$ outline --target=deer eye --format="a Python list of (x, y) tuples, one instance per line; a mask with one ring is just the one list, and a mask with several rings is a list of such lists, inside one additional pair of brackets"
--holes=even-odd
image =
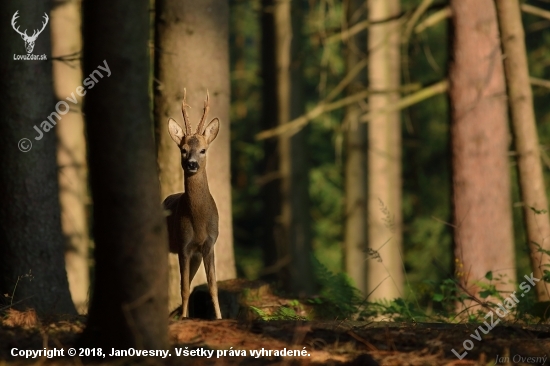
[(182, 154), (187, 154), (187, 150), (185, 149), (183, 149), (181, 150)]
[(203, 148), (200, 152), (201, 154), (205, 154), (206, 152), (205, 148), (204, 150)]

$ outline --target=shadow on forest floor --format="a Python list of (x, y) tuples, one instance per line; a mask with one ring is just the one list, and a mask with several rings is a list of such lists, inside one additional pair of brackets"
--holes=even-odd
[[(382, 365), (485, 365), (506, 364), (546, 364), (550, 351), (550, 326), (515, 326), (498, 325), (487, 334), (477, 331), (478, 324), (407, 323), (332, 321), (252, 321), (220, 320), (216, 321), (193, 319), (170, 322), (171, 357), (142, 360), (130, 357), (109, 359), (93, 358), (87, 360), (65, 357), (28, 359), (10, 356), (12, 348), (26, 349), (64, 348), (66, 354), (84, 328), (85, 317), (80, 316), (43, 321), (39, 324), (15, 325), (4, 320), (0, 328), (0, 366), (33, 363), (63, 364), (100, 363), (122, 364), (135, 363), (214, 365)], [(213, 351), (211, 358), (177, 355), (177, 351), (189, 350)], [(303, 351), (305, 346), (306, 356), (285, 356), (275, 355), (286, 349)], [(463, 344), (474, 346), (461, 361), (453, 354), (452, 348), (459, 354), (464, 353)], [(497, 362), (497, 357), (509, 357), (509, 363), (502, 359)], [(271, 357), (266, 353), (272, 349)]]

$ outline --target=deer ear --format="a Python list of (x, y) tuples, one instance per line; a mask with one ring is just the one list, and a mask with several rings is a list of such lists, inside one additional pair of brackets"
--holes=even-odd
[(206, 139), (208, 144), (210, 144), (216, 137), (219, 131), (220, 123), (218, 118), (214, 118), (208, 125), (205, 129), (203, 135)]
[(181, 146), (181, 143), (185, 135), (184, 131), (181, 127), (176, 121), (171, 118), (170, 117), (168, 127), (169, 133), (174, 142), (179, 146)]

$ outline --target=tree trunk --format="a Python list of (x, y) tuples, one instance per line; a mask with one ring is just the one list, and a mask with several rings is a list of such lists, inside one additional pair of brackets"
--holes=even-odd
[[(186, 44), (177, 41), (183, 32), (176, 27), (183, 27), (182, 23), (174, 22), (178, 18), (169, 16), (180, 3), (173, 0), (157, 0), (155, 12), (155, 49), (154, 67), (155, 71), (154, 94), (154, 109), (157, 155), (161, 194), (162, 199), (173, 193), (183, 191), (183, 173), (180, 160), (173, 142), (168, 133), (167, 123), (168, 117), (176, 118), (181, 115), (181, 99), (184, 86), (182, 82), (172, 82), (175, 76), (183, 76), (177, 71), (185, 69), (185, 60), (181, 57), (175, 57)], [(168, 307), (170, 311), (176, 308), (181, 302), (181, 295), (179, 262), (177, 254), (169, 254)], [(198, 272), (196, 277), (205, 282), (206, 278), (203, 270)]]
[[(64, 243), (60, 220), (59, 189), (57, 176), (55, 132), (50, 131), (54, 126), (47, 121), (48, 115), (57, 123), (57, 117), (51, 115), (56, 106), (52, 86), (52, 72), (51, 61), (26, 61), (5, 59), (0, 70), (0, 85), (3, 95), (0, 99), (0, 109), (3, 120), (0, 125), (0, 198), (3, 203), (0, 213), (0, 294), (9, 294), (16, 308), (33, 308), (41, 315), (51, 313), (74, 313), (75, 309), (71, 300), (63, 257)], [(38, 30), (44, 21), (44, 14), (49, 14), (51, 1), (19, 0), (15, 1), (3, 1), (0, 7), (0, 19), (10, 20), (18, 10), (17, 24), (21, 29)], [(10, 26), (3, 26), (0, 30), (5, 55), (27, 55), (23, 40)], [(32, 55), (45, 55), (51, 60), (51, 43), (50, 30), (48, 25), (36, 40)], [(50, 132), (36, 132), (43, 126)]]
[[(454, 30), (450, 70), (451, 134), (455, 260), (455, 274), (466, 291), (472, 295), (478, 296), (479, 288), (475, 281), (483, 281), (487, 272), (493, 271), (495, 277), (500, 275), (504, 276), (504, 282), (515, 281), (515, 267), (512, 226), (510, 172), (508, 157), (508, 146), (509, 142), (507, 121), (506, 90), (495, 7), (493, 0), (452, 0), (451, 5)], [(513, 291), (513, 284), (507, 283), (496, 288), (501, 291)]]
[[(309, 129), (307, 127), (289, 138), (290, 149), (288, 158), (291, 165), (289, 195), (291, 206), (291, 216), (287, 218), (290, 229), (290, 250), (292, 258), (291, 268), (292, 288), (293, 293), (311, 295), (314, 290), (313, 270), (311, 265), (312, 241), (309, 188), (309, 148), (307, 144), (307, 136)], [(291, 1), (291, 49), (289, 70), (290, 74), (290, 114), (285, 123), (298, 117), (304, 113), (303, 64), (304, 57), (302, 36), (303, 22), (303, 5), (305, 1)]]
[[(505, 54), (504, 63), (508, 89), (508, 98), (511, 114), (520, 188), (524, 211), (524, 220), (531, 263), (534, 277), (541, 279), (544, 274), (545, 266), (550, 265), (550, 256), (538, 251), (539, 246), (545, 250), (550, 250), (550, 221), (548, 215), (548, 202), (540, 158), (539, 145), (528, 66), (524, 35), (519, 4), (518, 0), (496, 0), (496, 4), (499, 22), (503, 50)], [(535, 287), (538, 301), (550, 301), (550, 295), (547, 282), (539, 281)]]
[(81, 111), (82, 99), (75, 91), (82, 82), (82, 75), (79, 55), (82, 47), (80, 28), (81, 22), (80, 1), (73, 0), (60, 3), (52, 10), (51, 22), (52, 36), (52, 54), (57, 57), (75, 58), (67, 61), (57, 61), (53, 63), (54, 88), (58, 100), (63, 100), (73, 92), (78, 102), (71, 106), (71, 112), (65, 115), (62, 122), (57, 125), (56, 131), (58, 139), (57, 144), (57, 155), (60, 192), (61, 214), (61, 219), (65, 242), (65, 255), (66, 267), (72, 299), (79, 313), (86, 313), (88, 304), (89, 276), (88, 254), (89, 248), (89, 236), (87, 206), (89, 202), (87, 165), (86, 158), (86, 143), (84, 133), (84, 123)]
[[(303, 130), (291, 137), (283, 135), (278, 137), (276, 143), (268, 142), (265, 150), (266, 161), (269, 166), (266, 175), (272, 175), (273, 180), (264, 186), (264, 204), (268, 215), (264, 256), (266, 260), (265, 264), (277, 270), (279, 279), (287, 290), (299, 294), (312, 294), (314, 287), (313, 275), (311, 267), (311, 234), (309, 212), (309, 199), (308, 158), (305, 136), (307, 130)], [(301, 2), (263, 0), (263, 40), (264, 110), (266, 118), (266, 127), (285, 124), (303, 113), (300, 51), (301, 53)], [(275, 249), (266, 247), (274, 245)]]
[[(281, 208), (282, 193), (279, 166), (278, 139), (269, 139), (264, 142), (263, 174), (261, 186), (261, 194), (263, 205), (263, 237), (262, 244), (264, 268), (263, 277), (266, 281), (282, 280), (288, 276), (287, 266), (290, 260), (288, 253), (283, 252), (281, 227), (278, 222)], [(262, 128), (266, 130), (276, 127), (278, 123), (277, 65), (276, 56), (276, 25), (274, 8), (275, 0), (262, 0), (261, 17), (261, 30), (262, 34), (261, 47), (261, 65), (263, 85), (262, 96)]]
[[(369, 252), (367, 293), (371, 293), (369, 300), (375, 300), (385, 298), (390, 299), (403, 296), (402, 216), (401, 145), (401, 129), (400, 112), (396, 111), (376, 116), (368, 123), (368, 240)], [(374, 90), (385, 90), (384, 94), (376, 94), (369, 97), (369, 110), (383, 109), (399, 100), (400, 72), (400, 26), (397, 20), (370, 25), (368, 38), (369, 60), (369, 87)], [(368, 0), (368, 20), (372, 22), (384, 20), (398, 16), (400, 12), (400, 0)]]
[[(348, 275), (360, 291), (365, 293), (366, 289), (366, 231), (364, 223), (366, 222), (366, 183), (366, 125), (360, 122), (361, 109), (357, 103), (347, 107), (344, 124), (346, 128), (345, 195), (345, 268)], [(365, 51), (366, 41), (365, 36), (357, 35), (349, 39), (346, 50), (347, 68), (348, 72), (354, 68), (366, 55)], [(347, 25), (348, 29), (358, 22), (364, 20), (366, 11), (365, 2), (361, 0), (347, 0)], [(365, 81), (363, 76), (358, 75), (346, 90), (347, 95), (353, 95), (365, 87)]]
[[(167, 122), (169, 117), (181, 120), (181, 106), (184, 87), (187, 91), (187, 102), (192, 108), (188, 110), (192, 123), (198, 124), (207, 90), (210, 94), (211, 117), (219, 117), (222, 124), (216, 142), (209, 151), (209, 161), (207, 169), (210, 190), (218, 208), (219, 216), (219, 236), (216, 243), (216, 271), (218, 280), (236, 278), (233, 244), (230, 169), (230, 116), (229, 35), (229, 6), (226, 1), (216, 0), (158, 0), (156, 7), (156, 34), (155, 77), (158, 83), (155, 87), (155, 111), (158, 157), (162, 196), (183, 191), (183, 174), (178, 150), (168, 134)], [(176, 266), (171, 266), (170, 291), (170, 300), (171, 308), (182, 300), (179, 288), (180, 278), (176, 260)], [(193, 286), (207, 282), (203, 263), (193, 281)]]
[(147, 46), (149, 39), (149, 0), (99, 0), (83, 3), (84, 77), (94, 72), (97, 82), (87, 91), (85, 108), (89, 146), (90, 185), (94, 204), (93, 231), (95, 242), (95, 281), (87, 326), (81, 342), (87, 346), (114, 348), (166, 349), (168, 345), (166, 313), (167, 305), (167, 265), (168, 243), (165, 221), (161, 208), (159, 196), (152, 123), (150, 117), (148, 94), (149, 76), (149, 59)]

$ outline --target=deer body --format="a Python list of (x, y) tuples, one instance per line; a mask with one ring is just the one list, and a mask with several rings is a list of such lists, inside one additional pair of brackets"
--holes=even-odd
[(163, 202), (164, 208), (171, 213), (167, 218), (170, 252), (178, 254), (181, 278), (182, 310), (182, 317), (188, 316), (188, 305), (190, 293), (190, 285), (203, 259), (209, 289), (217, 319), (221, 319), (218, 297), (215, 268), (214, 246), (218, 236), (218, 223), (219, 219), (216, 204), (209, 190), (206, 172), (206, 152), (210, 143), (215, 139), (219, 130), (219, 121), (216, 117), (204, 128), (204, 124), (208, 110), (208, 94), (205, 103), (203, 116), (195, 134), (191, 133), (190, 125), (186, 111), (185, 91), (182, 112), (184, 119), (185, 131), (173, 119), (169, 119), (169, 133), (180, 149), (182, 165), (184, 172), (185, 192), (170, 195)]

